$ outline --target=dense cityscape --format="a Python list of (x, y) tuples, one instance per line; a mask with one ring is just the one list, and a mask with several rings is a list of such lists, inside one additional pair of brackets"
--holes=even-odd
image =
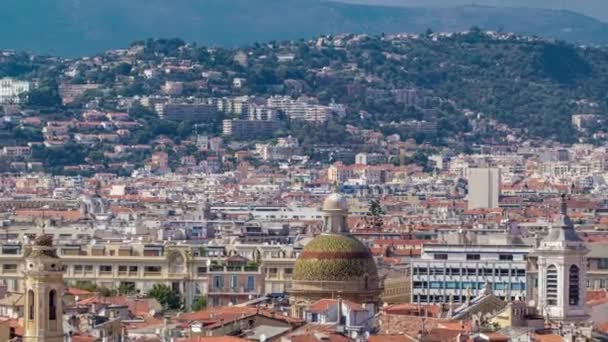
[(607, 120), (608, 50), (474, 28), (466, 32), (383, 35), (347, 34), (322, 36), (307, 40), (258, 43), (235, 49), (202, 47), (175, 39), (151, 39), (93, 56), (65, 58), (2, 50), (0, 63), (0, 341), (90, 341), (259, 342), (368, 341), (608, 341), (608, 163)]

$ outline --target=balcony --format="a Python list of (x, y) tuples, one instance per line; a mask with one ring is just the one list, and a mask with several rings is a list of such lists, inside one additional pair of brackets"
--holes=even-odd
[(158, 277), (162, 275), (162, 272), (160, 271), (156, 272), (144, 272), (144, 277)]
[(231, 287), (227, 286), (229, 287), (217, 288), (213, 288), (209, 289), (208, 294), (211, 295), (245, 295), (256, 294), (256, 295), (260, 293), (260, 289), (256, 288), (248, 288), (244, 286)]
[(209, 267), (209, 271), (212, 272), (224, 272), (225, 270), (224, 266), (218, 265), (212, 265)]
[(3, 268), (2, 270), (2, 274), (17, 274), (17, 267), (13, 268)]

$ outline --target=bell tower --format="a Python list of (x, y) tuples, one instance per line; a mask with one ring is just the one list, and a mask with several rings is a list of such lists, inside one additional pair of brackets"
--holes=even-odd
[(561, 212), (559, 221), (553, 224), (535, 252), (538, 258), (538, 298), (537, 309), (546, 317), (552, 320), (570, 322), (579, 322), (588, 319), (586, 304), (586, 255), (589, 251), (584, 242), (575, 231), (573, 223), (567, 213), (566, 198), (562, 195), (561, 206)]
[(63, 268), (60, 260), (52, 243), (52, 236), (41, 234), (35, 240), (26, 253), (24, 274), (25, 280), (25, 308), (24, 325), (25, 329), (23, 342), (64, 342), (62, 296), (64, 291)]

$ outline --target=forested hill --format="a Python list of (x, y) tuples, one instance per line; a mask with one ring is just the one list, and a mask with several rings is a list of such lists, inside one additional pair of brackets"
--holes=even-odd
[[(399, 124), (416, 120), (432, 120), (437, 123), (437, 135), (426, 137), (436, 144), (467, 139), (471, 142), (480, 142), (493, 136), (483, 137), (472, 127), (467, 113), (480, 113), (518, 130), (523, 137), (550, 139), (572, 142), (585, 133), (587, 138), (599, 130), (608, 131), (608, 119), (584, 133), (576, 132), (570, 123), (573, 113), (608, 115), (608, 48), (585, 47), (510, 34), (487, 33), (474, 28), (471, 32), (442, 35), (430, 32), (416, 36), (360, 35), (351, 34), (265, 44), (254, 44), (237, 49), (208, 49), (202, 46), (190, 45), (179, 39), (138, 41), (142, 52), (132, 56), (130, 64), (113, 59), (113, 54), (104, 54), (105, 68), (70, 60), (58, 63), (55, 59), (31, 59), (22, 53), (0, 61), (0, 76), (14, 76), (19, 78), (42, 79), (40, 88), (29, 98), (38, 106), (56, 106), (56, 87), (59, 82), (78, 84), (87, 83), (102, 84), (109, 103), (118, 95), (126, 97), (158, 94), (164, 81), (197, 82), (201, 77), (201, 70), (213, 70), (224, 76), (211, 82), (209, 87), (191, 87), (188, 96), (213, 97), (219, 92), (226, 96), (254, 95), (264, 97), (275, 95), (306, 96), (317, 99), (322, 105), (334, 101), (347, 107), (346, 115), (331, 123), (343, 130), (347, 124), (379, 129), (387, 133), (398, 133), (406, 137), (416, 132)], [(143, 77), (143, 69), (162, 64), (166, 57), (197, 64), (190, 74), (160, 73), (152, 79)], [(395, 89), (414, 89), (430, 102), (420, 109), (412, 108), (392, 96)], [(328, 143), (339, 141), (340, 135), (323, 134), (316, 140)], [(233, 77), (245, 78), (247, 84), (238, 90), (231, 86)], [(62, 74), (61, 68), (75, 68), (76, 63), (79, 73), (72, 78)], [(248, 55), (247, 66), (240, 65), (234, 58), (237, 53)], [(278, 55), (292, 55), (293, 60), (280, 62)], [(303, 131), (325, 133), (329, 127), (324, 129)], [(302, 134), (303, 141), (314, 135)], [(325, 141), (327, 137), (336, 141)]]
[(474, 26), (566, 40), (574, 42), (598, 44), (608, 43), (608, 24), (586, 16), (567, 11), (467, 6), (446, 9), (434, 8), (410, 8), (347, 4), (323, 0), (54, 0), (3, 0), (3, 8), (0, 12), (0, 48), (22, 50), (72, 56), (90, 54), (127, 45), (131, 41), (147, 37), (178, 37), (202, 44), (230, 47), (264, 41), (303, 38), (324, 34), (343, 32), (373, 33), (422, 32), (428, 28), (438, 31), (460, 31)]

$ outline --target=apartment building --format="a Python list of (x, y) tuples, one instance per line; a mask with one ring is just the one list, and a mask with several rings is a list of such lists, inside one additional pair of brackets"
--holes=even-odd
[(526, 295), (527, 257), (531, 250), (531, 246), (512, 244), (453, 244), (431, 245), (424, 244), (421, 258), (412, 261), (412, 303), (447, 303), (451, 300), (455, 303), (463, 303), (474, 298), (483, 290), (486, 283), (490, 283), (495, 295), (507, 300), (524, 299)]
[(236, 139), (250, 139), (271, 137), (273, 133), (281, 128), (282, 126), (281, 122), (277, 121), (259, 120), (238, 120), (235, 119), (231, 120), (223, 120), (223, 135), (232, 137)]
[(501, 179), (501, 174), (500, 169), (496, 168), (469, 168), (468, 181), (469, 190), (468, 199), (468, 209), (484, 209), (499, 208), (499, 202)]
[(209, 120), (217, 115), (217, 106), (210, 104), (165, 104), (159, 112), (160, 117), (167, 120), (176, 121), (204, 121)]
[(11, 78), (2, 78), (0, 81), (0, 105), (9, 104), (19, 104), (22, 100), (22, 95), (30, 91), (31, 87), (31, 83), (26, 81), (22, 81)]
[[(107, 243), (105, 244), (65, 244), (57, 246), (57, 251), (64, 265), (64, 278), (67, 283), (74, 283), (78, 281), (88, 281), (108, 288), (117, 289), (121, 286), (132, 286), (140, 292), (145, 293), (158, 283), (165, 284), (181, 294), (187, 308), (201, 296), (206, 296), (210, 306), (221, 306), (241, 303), (268, 293), (283, 294), (289, 287), (294, 263), (299, 252), (291, 247), (274, 245), (245, 245), (223, 246), (189, 245), (152, 243), (148, 244), (135, 244)], [(22, 272), (24, 268), (24, 255), (29, 245), (6, 243), (0, 247), (0, 278), (11, 292), (22, 292), (24, 287)]]

